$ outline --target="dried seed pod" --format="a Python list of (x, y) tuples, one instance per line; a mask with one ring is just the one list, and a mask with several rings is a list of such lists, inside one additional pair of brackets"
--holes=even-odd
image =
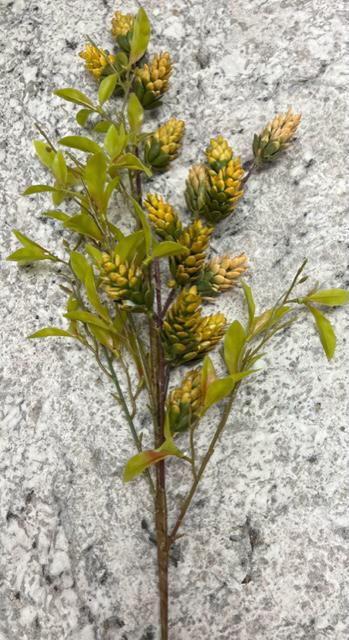
[(136, 77), (134, 89), (139, 100), (145, 109), (150, 109), (158, 105), (161, 98), (168, 88), (170, 75), (172, 70), (172, 64), (170, 55), (167, 51), (154, 55), (150, 64), (146, 64), (141, 68), (136, 70)]
[(189, 371), (183, 380), (180, 386), (172, 390), (169, 396), (168, 405), (168, 411), (171, 433), (182, 432), (194, 427), (198, 422), (203, 404), (202, 379), (202, 368)]
[(226, 291), (237, 284), (239, 278), (247, 269), (247, 256), (243, 253), (236, 257), (222, 256), (218, 256), (210, 260), (204, 268), (197, 283), (198, 293), (204, 298), (212, 298)]
[(160, 237), (166, 240), (177, 240), (182, 231), (182, 224), (177, 214), (174, 210), (171, 204), (165, 202), (163, 198), (159, 195), (149, 193), (145, 199), (144, 204), (147, 210), (156, 234)]
[(110, 54), (107, 50), (105, 50), (98, 48), (91, 44), (86, 44), (85, 49), (81, 52), (79, 54), (80, 57), (85, 60), (86, 67), (89, 72), (97, 79), (106, 74), (108, 70), (109, 65), (115, 63), (115, 56)]
[(179, 365), (202, 357), (213, 348), (220, 340), (223, 337), (226, 323), (224, 315), (220, 313), (205, 317), (201, 316), (201, 298), (198, 294), (195, 285), (188, 289), (184, 289), (178, 296), (175, 302), (169, 310), (166, 315), (163, 326), (163, 342), (167, 360), (173, 365)]
[(253, 151), (256, 165), (260, 165), (264, 162), (269, 162), (275, 160), (283, 149), (287, 148), (291, 139), (294, 135), (301, 119), (301, 114), (293, 114), (291, 108), (285, 113), (278, 114), (263, 130), (260, 135), (255, 134), (253, 142)]
[(167, 168), (170, 162), (176, 158), (180, 149), (180, 144), (184, 131), (184, 122), (173, 117), (158, 128), (156, 132), (146, 140), (144, 150), (144, 158), (146, 163), (157, 169), (162, 170)]
[(181, 286), (187, 285), (194, 282), (199, 276), (202, 270), (209, 241), (213, 228), (204, 226), (201, 220), (197, 219), (190, 225), (184, 229), (178, 239), (179, 243), (187, 248), (188, 252), (187, 254), (175, 256), (172, 261), (171, 267), (171, 271), (176, 283)]
[[(140, 266), (133, 261), (130, 264), (126, 259), (124, 262), (116, 252), (112, 257), (109, 253), (104, 253), (101, 260), (100, 273), (101, 281), (108, 296), (115, 301), (136, 311), (140, 311), (150, 307), (152, 300), (152, 291), (147, 285)], [(125, 304), (127, 302), (132, 304)]]

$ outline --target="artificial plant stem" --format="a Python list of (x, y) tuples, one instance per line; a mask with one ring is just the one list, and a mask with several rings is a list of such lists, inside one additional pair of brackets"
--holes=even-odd
[(232, 408), (233, 402), (237, 392), (240, 383), (237, 383), (225, 407), (220, 421), (206, 453), (197, 472), (196, 477), (193, 482), (190, 490), (183, 504), (175, 524), (171, 532), (168, 536), (168, 550), (175, 541), (178, 531), (182, 524), (196, 491), (202, 476), (214, 452), (217, 443), (224, 429)]
[[(155, 520), (158, 566), (158, 570), (160, 605), (160, 616), (161, 640), (168, 640), (168, 523), (166, 489), (166, 470), (165, 461), (160, 461), (156, 466)], [(154, 426), (154, 439), (156, 449), (164, 443), (165, 400), (167, 383), (167, 371), (161, 339), (161, 322), (158, 318), (161, 310), (161, 281), (159, 265), (155, 262), (150, 269), (150, 276), (154, 281), (156, 293), (157, 319), (150, 317), (150, 337), (152, 372), (152, 377), (156, 401), (156, 414)]]
[[(110, 372), (112, 379), (117, 390), (120, 401), (127, 421), (134, 441), (137, 448), (138, 452), (142, 452), (142, 444), (135, 427), (124, 396), (117, 376), (113, 364), (112, 359), (106, 348), (104, 349)], [(154, 495), (155, 493), (155, 489), (152, 477), (148, 469), (144, 472), (150, 488), (151, 493)]]

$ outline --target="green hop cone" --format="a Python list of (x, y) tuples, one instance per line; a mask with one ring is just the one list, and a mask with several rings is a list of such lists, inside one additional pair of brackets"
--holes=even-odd
[(179, 243), (188, 249), (188, 254), (175, 256), (171, 261), (171, 271), (174, 278), (174, 282), (170, 281), (169, 285), (176, 285), (184, 286), (194, 282), (199, 276), (203, 267), (211, 233), (213, 228), (204, 226), (201, 220), (197, 219), (190, 225), (184, 229), (178, 239)]
[(172, 390), (169, 396), (168, 405), (167, 409), (169, 418), (170, 428), (172, 433), (182, 432), (194, 427), (199, 420), (201, 411), (203, 404), (202, 379), (202, 368), (189, 371), (183, 380), (180, 386)]
[(173, 117), (159, 127), (155, 133), (146, 140), (144, 150), (144, 158), (146, 163), (159, 170), (163, 170), (167, 168), (170, 162), (176, 158), (179, 152), (181, 144), (181, 140), (184, 132), (184, 122)]
[(204, 298), (211, 298), (225, 292), (237, 284), (240, 277), (247, 269), (247, 256), (243, 253), (236, 257), (222, 256), (218, 256), (210, 260), (201, 272), (199, 280), (196, 283), (199, 294)]
[(121, 261), (120, 257), (117, 253), (112, 256), (106, 253), (103, 253), (100, 268), (100, 275), (102, 284), (108, 296), (124, 307), (134, 311), (143, 311), (151, 307), (153, 295), (152, 291), (147, 285), (143, 276), (142, 269), (135, 262)]
[(209, 187), (209, 175), (205, 165), (193, 165), (190, 169), (186, 184), (185, 197), (188, 208), (194, 216), (198, 217), (203, 215), (206, 208), (207, 191)]
[(129, 54), (133, 34), (134, 18), (133, 14), (122, 14), (121, 11), (117, 10), (114, 15), (112, 19), (112, 34), (115, 38), (120, 48)]
[(204, 317), (201, 314), (201, 297), (197, 294), (197, 287), (193, 286), (188, 289), (183, 289), (172, 306), (167, 313), (163, 325), (163, 332), (162, 336), (166, 359), (174, 366), (201, 358), (212, 349), (224, 335), (226, 320), (222, 313)]
[(253, 152), (256, 166), (258, 166), (266, 162), (270, 162), (276, 159), (283, 150), (289, 146), (290, 141), (295, 133), (301, 119), (301, 114), (293, 114), (290, 108), (287, 113), (278, 114), (263, 130), (260, 135), (255, 134), (253, 142)]
[(182, 224), (173, 208), (171, 204), (165, 202), (163, 198), (159, 195), (149, 193), (145, 199), (144, 204), (147, 210), (155, 232), (159, 237), (165, 240), (177, 240), (181, 234), (182, 230)]
[(220, 135), (210, 140), (210, 144), (206, 150), (207, 161), (211, 169), (217, 173), (219, 172), (219, 170), (226, 166), (233, 156), (233, 152), (227, 141), (223, 136)]
[(136, 70), (136, 76), (134, 90), (140, 102), (145, 109), (150, 109), (158, 106), (161, 102), (161, 98), (168, 89), (169, 83), (169, 79), (172, 69), (171, 55), (167, 52), (163, 52), (159, 54), (155, 54), (150, 63), (145, 65), (141, 68)]

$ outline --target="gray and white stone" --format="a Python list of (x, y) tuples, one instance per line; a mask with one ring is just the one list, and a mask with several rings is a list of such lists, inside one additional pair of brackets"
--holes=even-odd
[[(24, 336), (45, 325), (60, 324), (65, 305), (58, 274), (45, 264), (19, 269), (12, 263), (1, 264), (2, 353), (1, 365), (0, 490), (0, 640), (149, 640), (158, 638), (157, 592), (151, 506), (140, 483), (122, 484), (120, 477), (124, 463), (133, 451), (127, 428), (107, 386), (89, 355), (68, 341), (30, 342)], [(347, 640), (349, 636), (349, 546), (348, 315), (344, 310), (330, 312), (339, 338), (335, 360), (328, 365), (311, 322), (305, 321), (269, 347), (263, 373), (246, 385), (191, 510), (171, 568), (171, 640)], [(234, 217), (222, 226), (213, 244), (218, 251), (248, 253), (251, 264), (249, 279), (260, 307), (270, 304), (290, 280), (305, 255), (310, 259), (308, 272), (326, 286), (348, 286), (348, 96), (347, 3), (343, 0), (237, 0), (230, 2), (203, 0), (149, 0), (144, 4), (155, 26), (151, 50), (170, 49), (176, 63), (170, 92), (161, 117), (180, 116), (187, 122), (184, 152), (172, 171), (157, 179), (155, 187), (184, 212), (183, 186), (189, 165), (200, 158), (211, 134), (226, 134), (245, 161), (250, 157), (251, 135), (276, 113), (292, 105), (304, 115), (296, 143), (274, 167), (253, 177)], [(77, 56), (86, 33), (105, 46), (111, 45), (109, 23), (116, 6), (109, 0), (1, 1), (1, 180), (2, 258), (18, 246), (10, 230), (18, 227), (47, 246), (56, 247), (60, 226), (39, 216), (49, 205), (48, 197), (24, 198), (19, 194), (28, 183), (45, 181), (45, 172), (34, 157), (31, 142), (37, 120), (54, 139), (75, 131), (74, 107), (51, 95), (54, 88), (74, 85), (93, 94), (94, 80), (87, 77)], [(184, 467), (171, 464), (169, 485), (173, 504), (183, 498), (187, 477)], [(219, 303), (231, 320), (242, 315), (242, 303), (235, 293)], [(213, 410), (203, 428), (202, 443), (207, 442), (219, 413)], [(136, 9), (136, 4), (126, 1), (121, 10)], [(145, 407), (139, 416), (148, 432)]]

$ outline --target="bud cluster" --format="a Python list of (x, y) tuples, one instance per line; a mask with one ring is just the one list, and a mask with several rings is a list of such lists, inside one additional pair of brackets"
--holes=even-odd
[(196, 286), (193, 286), (188, 289), (183, 289), (178, 296), (175, 302), (167, 313), (163, 325), (163, 343), (167, 360), (173, 365), (179, 365), (202, 357), (208, 352), (220, 341), (224, 334), (226, 322), (224, 315), (220, 313), (205, 317), (201, 315), (201, 297), (198, 295)]
[(198, 293), (204, 298), (216, 297), (221, 293), (225, 292), (237, 284), (239, 278), (247, 269), (247, 256), (243, 253), (237, 257), (222, 256), (218, 256), (210, 260), (205, 266), (197, 283)]
[(115, 38), (120, 48), (129, 53), (133, 32), (134, 20), (134, 16), (131, 14), (122, 14), (121, 11), (117, 10), (114, 15), (112, 19), (112, 34)]
[(172, 117), (158, 128), (145, 142), (144, 155), (145, 162), (154, 168), (160, 170), (166, 169), (171, 161), (176, 158), (180, 149), (180, 143), (184, 133), (184, 121)]
[(112, 257), (109, 253), (104, 253), (101, 260), (100, 273), (101, 281), (108, 296), (115, 301), (129, 307), (130, 305), (125, 304), (126, 300), (131, 303), (131, 307), (134, 311), (143, 310), (151, 305), (152, 299), (152, 293), (150, 289), (146, 284), (141, 268), (134, 260), (130, 263), (126, 260), (122, 261), (119, 255), (116, 252)]
[(96, 79), (100, 79), (102, 75), (106, 74), (108, 70), (108, 65), (115, 63), (115, 56), (108, 53), (108, 51), (97, 47), (91, 44), (86, 44), (85, 49), (81, 52), (79, 54), (80, 57), (85, 60), (86, 68)]
[(280, 152), (288, 146), (290, 141), (294, 135), (301, 119), (301, 114), (293, 114), (291, 108), (285, 113), (278, 114), (263, 130), (260, 135), (255, 134), (253, 142), (253, 150), (255, 162), (257, 166), (266, 162), (270, 162), (274, 160), (279, 156)]
[(188, 372), (183, 380), (181, 385), (172, 390), (169, 396), (168, 405), (168, 412), (170, 427), (172, 433), (182, 432), (194, 427), (199, 420), (203, 402), (202, 381), (202, 369), (198, 368)]
[(159, 101), (163, 95), (168, 89), (169, 83), (169, 79), (172, 69), (171, 55), (167, 52), (163, 52), (159, 54), (155, 54), (149, 64), (146, 63), (142, 68), (136, 70), (136, 77), (134, 90), (139, 100), (145, 109), (149, 109), (159, 105)]
[(210, 144), (206, 151), (208, 165), (195, 165), (190, 169), (186, 185), (185, 196), (188, 208), (196, 216), (203, 216), (211, 224), (216, 224), (232, 213), (238, 201), (243, 196), (242, 181), (244, 174), (239, 157), (234, 157), (233, 152), (227, 141), (221, 135), (215, 139), (211, 139)]

